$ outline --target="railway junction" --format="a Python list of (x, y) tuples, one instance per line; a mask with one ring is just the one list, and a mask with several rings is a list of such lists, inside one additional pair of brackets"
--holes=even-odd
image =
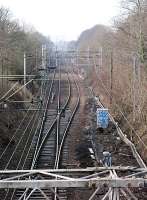
[[(96, 75), (98, 75), (98, 67), (101, 60), (101, 55), (99, 51), (95, 52), (91, 51), (80, 51), (75, 50), (71, 51), (54, 51), (54, 60), (48, 59), (43, 58), (42, 64), (39, 76), (33, 74), (20, 76), (19, 79), (24, 79), (24, 85), (18, 89), (8, 91), (2, 99), (0, 103), (8, 106), (13, 103), (12, 98), (15, 94), (21, 90), (26, 90), (28, 85), (33, 81), (38, 81), (40, 85), (36, 96), (27, 108), (18, 110), (25, 110), (25, 114), (23, 119), (18, 126), (14, 134), (6, 147), (0, 154), (0, 161), (1, 165), (0, 176), (0, 199), (9, 200), (30, 200), (35, 199), (39, 200), (48, 199), (60, 199), (64, 200), (77, 199), (91, 200), (97, 199), (106, 200), (104, 199), (115, 200), (124, 199), (143, 200), (147, 199), (147, 170), (146, 163), (141, 157), (135, 146), (122, 131), (120, 126), (108, 112), (109, 122), (108, 127), (104, 129), (97, 126), (96, 117), (96, 112), (97, 108), (104, 109), (103, 104), (94, 90), (85, 80), (85, 73), (79, 69), (90, 66), (93, 66)], [(103, 166), (103, 151), (109, 151), (112, 155), (112, 165), (108, 166)], [(19, 76), (7, 77), (15, 80), (14, 87)], [(11, 145), (16, 140), (16, 145)]]

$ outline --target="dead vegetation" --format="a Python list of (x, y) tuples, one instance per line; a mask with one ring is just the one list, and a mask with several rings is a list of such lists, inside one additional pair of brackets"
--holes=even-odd
[[(100, 98), (106, 107), (108, 107), (115, 118), (119, 123), (124, 131), (136, 145), (145, 160), (147, 157), (147, 128), (146, 124), (147, 120), (147, 95), (146, 91), (147, 87), (147, 50), (147, 44), (146, 39), (147, 31), (146, 27), (147, 23), (146, 7), (147, 1), (145, 0), (134, 1), (124, 0), (121, 12), (125, 14), (115, 18), (114, 23), (115, 29), (106, 28), (100, 25), (84, 32), (78, 40), (78, 48), (88, 50), (86, 49), (96, 50), (102, 47), (102, 63), (100, 64), (98, 57), (95, 57), (96, 63), (96, 67), (92, 66), (91, 69), (85, 69), (87, 72), (88, 85), (93, 87), (96, 93)], [(86, 38), (86, 33), (88, 37), (87, 41)], [(97, 69), (98, 73), (95, 73)]]

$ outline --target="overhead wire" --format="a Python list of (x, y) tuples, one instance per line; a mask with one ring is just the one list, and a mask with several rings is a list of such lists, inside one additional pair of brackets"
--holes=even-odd
[[(0, 158), (1, 160), (3, 156), (6, 152), (13, 140), (17, 134), (20, 129), (20, 128), (23, 124), (23, 123), (27, 117), (29, 113), (30, 109), (31, 111), (31, 106), (30, 106), (27, 111), (25, 115), (18, 126), (16, 130), (11, 138), (9, 142), (0, 156)], [(39, 93), (39, 92), (38, 91), (38, 93)]]
[[(34, 135), (32, 140), (28, 151), (25, 159), (23, 164), (22, 169), (23, 169), (29, 154), (31, 149), (34, 142), (34, 138), (36, 137), (38, 129), (41, 125), (40, 123), (37, 123), (37, 127), (36, 127)], [(47, 89), (48, 88), (46, 84), (46, 86), (44, 92), (44, 100), (46, 100), (45, 97), (46, 97)], [(40, 103), (40, 108), (42, 106)], [(35, 119), (34, 122), (35, 124)], [(45, 84), (44, 85), (45, 87)], [(42, 86), (41, 85), (41, 87), (42, 87)], [(40, 113), (39, 112), (39, 114), (40, 114)], [(41, 120), (41, 117), (40, 118)]]
[(17, 81), (4, 95), (0, 98), (0, 102), (1, 101), (13, 90), (18, 83)]
[(27, 85), (35, 79), (31, 79), (31, 80), (27, 82), (27, 83), (23, 85), (10, 95), (4, 99), (3, 99), (1, 103), (0, 101), (0, 105), (5, 101), (6, 101), (13, 96)]
[[(29, 149), (23, 164), (22, 169), (24, 169), (24, 167), (28, 158), (30, 152), (33, 145), (34, 139), (35, 138), (39, 127), (39, 122), (36, 128), (35, 133), (33, 138)], [(35, 164), (34, 159), (35, 158), (36, 160), (35, 155), (34, 153), (34, 157), (32, 161), (31, 170), (33, 168)], [(45, 90), (44, 88), (44, 97), (46, 97), (47, 89), (47, 85)], [(45, 110), (47, 109), (47, 105), (48, 103), (44, 102), (44, 104), (46, 109)], [(49, 95), (50, 97), (51, 87), (52, 89), (52, 83), (51, 86), (49, 91)], [(55, 76), (55, 72), (54, 70), (54, 75), (52, 81), (53, 84), (53, 81)], [(28, 189), (26, 189), (26, 190), (22, 195), (21, 197), (23, 197), (23, 196)], [(49, 99), (48, 97), (47, 102), (49, 101)], [(44, 112), (43, 115), (44, 117)], [(36, 147), (36, 149), (35, 152), (37, 149)], [(43, 87), (42, 85), (41, 87)], [(45, 87), (45, 84), (44, 85)], [(46, 98), (45, 99), (46, 101)], [(41, 130), (41, 127), (40, 128)]]
[[(31, 106), (30, 106), (26, 114), (18, 127), (14, 134), (9, 143), (0, 157), (0, 160), (10, 145), (16, 135), (19, 130), (25, 119), (26, 118), (27, 118), (28, 113), (31, 108)], [(28, 122), (26, 127), (25, 128), (24, 132), (27, 132), (26, 131), (28, 127), (31, 122), (31, 120), (34, 118), (32, 117), (29, 122)], [(21, 136), (21, 140), (22, 138), (22, 136), (25, 134), (23, 133)], [(33, 113), (33, 117), (34, 115), (36, 113)], [(18, 143), (16, 147), (15, 148), (17, 147), (19, 143)], [(20, 143), (20, 140), (19, 141)]]
[[(28, 136), (23, 150), (18, 163), (16, 169), (17, 171), (20, 167), (20, 169), (24, 169), (22, 168), (23, 166), (23, 163), (21, 168), (20, 166), (22, 161), (25, 154), (25, 152), (29, 144), (29, 142), (31, 139), (32, 133), (34, 128), (37, 123), (38, 125), (37, 120), (38, 122), (38, 117), (37, 113), (40, 111), (36, 111), (36, 114), (34, 121), (29, 134)], [(11, 196), (11, 200), (13, 199), (16, 189), (15, 189), (12, 194)], [(33, 138), (34, 138), (33, 136), (32, 140), (33, 142)]]
[(27, 111), (27, 112), (21, 121), (16, 130), (11, 138), (9, 142), (0, 156), (0, 159), (2, 159), (2, 158), (6, 152), (13, 140), (20, 129), (20, 128), (27, 117), (30, 110), (31, 105), (28, 110)]
[[(18, 169), (20, 164), (26, 148), (27, 146), (27, 144), (31, 135), (31, 131), (32, 133), (36, 120), (37, 122), (37, 112), (39, 112), (39, 109), (37, 109), (37, 110), (34, 122), (33, 123), (32, 127), (30, 131), (30, 134), (29, 135), (26, 143), (20, 158), (19, 161), (18, 165), (17, 165), (16, 169)], [(34, 138), (36, 137), (37, 130), (40, 124), (38, 123), (36, 123), (37, 125), (37, 127), (34, 135), (32, 139), (31, 144), (29, 148), (29, 151), (28, 151), (24, 161), (22, 165), (21, 169), (23, 169), (29, 154), (33, 143), (34, 142)], [(5, 196), (4, 200), (7, 199), (7, 198), (9, 194), (9, 190), (8, 190), (5, 195)], [(12, 200), (14, 196), (16, 190), (14, 190), (12, 194), (11, 199)], [(39, 94), (40, 90), (42, 90), (42, 85), (41, 83), (41, 87), (39, 91), (38, 92)], [(41, 103), (39, 107), (43, 106), (42, 105)], [(45, 90), (44, 97), (46, 93), (46, 92)], [(47, 87), (46, 85), (46, 89), (47, 91)], [(44, 85), (46, 84), (44, 83), (43, 83)]]
[(30, 80), (25, 84), (23, 85), (19, 88), (13, 93), (9, 96), (6, 98), (6, 101), (13, 96), (22, 89), (26, 86), (35, 79), (32, 79)]
[[(49, 94), (47, 98), (47, 101), (45, 103), (45, 111), (44, 111), (42, 119), (40, 128), (38, 137), (35, 149), (34, 156), (32, 161), (31, 170), (34, 166), (36, 161), (36, 155), (39, 147), (39, 143), (40, 141), (41, 135), (45, 121), (47, 113), (47, 110), (50, 98), (51, 93), (54, 80), (55, 76), (55, 72), (54, 70), (54, 74), (52, 79), (51, 86), (49, 90)], [(47, 87), (45, 91), (44, 89), (45, 94), (44, 94), (46, 97)]]
[(22, 140), (25, 135), (26, 132), (29, 126), (34, 118), (34, 114), (35, 114), (34, 112), (28, 123), (24, 131), (23, 132), (23, 133), (20, 138), (13, 152), (12, 153), (10, 158), (7, 163), (5, 167), (5, 171), (7, 169), (11, 161), (14, 156), (14, 155)]

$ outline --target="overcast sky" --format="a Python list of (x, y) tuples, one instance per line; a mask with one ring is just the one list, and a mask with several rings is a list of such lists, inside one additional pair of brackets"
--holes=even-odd
[(112, 18), (119, 14), (119, 0), (0, 0), (0, 5), (7, 7), (12, 11), (14, 16), (19, 19), (24, 21), (27, 23), (32, 25), (40, 32), (51, 37), (52, 40), (76, 40), (79, 35), (82, 31), (93, 26), (97, 24), (103, 24), (108, 25), (112, 23)]

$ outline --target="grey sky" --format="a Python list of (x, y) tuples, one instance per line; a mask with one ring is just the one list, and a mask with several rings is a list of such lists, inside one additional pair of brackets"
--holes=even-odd
[(71, 40), (76, 39), (82, 31), (95, 25), (96, 24), (104, 24), (108, 25), (112, 23), (112, 18), (119, 14), (119, 0), (0, 0), (0, 5), (10, 8), (16, 18), (18, 18), (26, 22), (26, 23), (31, 24), (39, 31), (46, 35), (50, 36), (52, 40)]

